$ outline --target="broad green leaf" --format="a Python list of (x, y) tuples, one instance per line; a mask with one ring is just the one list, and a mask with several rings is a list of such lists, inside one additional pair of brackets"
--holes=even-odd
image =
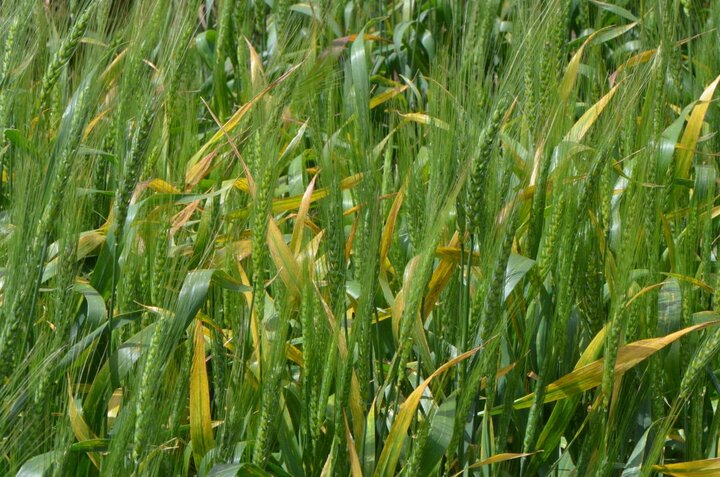
[(51, 468), (53, 464), (60, 461), (63, 453), (58, 450), (56, 450), (37, 455), (27, 460), (21, 467), (15, 475), (15, 477), (44, 477)]
[(457, 401), (456, 396), (452, 396), (445, 399), (432, 415), (428, 440), (419, 467), (419, 476), (427, 476), (435, 474), (435, 470), (442, 461), (442, 457), (445, 453), (451, 441), (454, 426)]
[(86, 307), (85, 316), (89, 323), (95, 326), (99, 326), (107, 317), (107, 311), (103, 297), (88, 283), (77, 282), (73, 287), (74, 291), (82, 294), (86, 302)]
[(458, 356), (442, 365), (419, 385), (400, 406), (387, 438), (379, 459), (374, 475), (379, 476), (391, 476), (396, 475), (396, 468), (402, 447), (407, 437), (407, 431), (415, 415), (417, 407), (425, 390), (433, 379), (447, 370), (456, 364), (476, 354), (482, 347), (477, 347)]
[(365, 30), (363, 29), (357, 36), (351, 47), (350, 62), (351, 75), (355, 98), (354, 104), (360, 127), (365, 134), (369, 134), (370, 130), (369, 107), (370, 102), (369, 89), (369, 80), (365, 41), (364, 36)]
[(195, 45), (197, 50), (201, 57), (208, 67), (212, 68), (215, 62), (215, 46), (217, 38), (217, 32), (214, 30), (207, 30), (202, 32), (195, 37)]
[(34, 149), (28, 138), (23, 135), (19, 130), (9, 128), (4, 130), (4, 136), (7, 141), (14, 146), (27, 152), (31, 153), (35, 153)]
[[(536, 443), (536, 449), (554, 448), (559, 444), (568, 424), (572, 419), (580, 399), (579, 394), (558, 402), (553, 409), (552, 413), (545, 423)], [(595, 361), (601, 353), (604, 346), (607, 329), (607, 324), (598, 332), (583, 352), (574, 368), (576, 370), (581, 368)], [(552, 457), (549, 453), (540, 453), (535, 455), (531, 461), (529, 470), (533, 472), (540, 463)]]
[(662, 132), (659, 147), (660, 152), (658, 164), (660, 169), (660, 173), (664, 174), (672, 160), (678, 141), (683, 130), (683, 126), (688, 116), (691, 112), (696, 102), (694, 102), (684, 108), (676, 119)]
[(625, 18), (633, 22), (637, 22), (638, 18), (626, 9), (619, 6), (597, 0), (589, 0), (593, 3), (599, 7), (623, 18)]
[(645, 457), (648, 435), (652, 427), (648, 427), (648, 428), (637, 442), (623, 470), (621, 477), (635, 477), (639, 476)]
[(238, 476), (249, 477), (268, 477), (272, 474), (269, 474), (256, 465), (248, 463), (240, 463), (238, 464), (220, 464), (216, 465), (208, 472), (207, 477), (234, 477)]
[(508, 260), (505, 276), (504, 285), (503, 299), (507, 299), (517, 285), (527, 273), (536, 263), (534, 260), (518, 254), (511, 254)]

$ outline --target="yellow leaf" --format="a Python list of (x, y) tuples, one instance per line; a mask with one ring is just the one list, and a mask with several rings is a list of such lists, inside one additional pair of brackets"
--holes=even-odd
[(411, 285), (413, 275), (417, 267), (420, 257), (416, 255), (412, 257), (406, 266), (403, 276), (403, 284), (401, 289), (396, 296), (391, 310), (392, 318), (392, 331), (396, 341), (399, 339), (400, 320), (401, 320), (405, 307), (405, 296), (408, 292), (408, 289)]
[[(303, 196), (298, 196), (276, 199), (272, 201), (272, 213), (276, 214), (299, 208), (303, 200)], [(340, 182), (340, 188), (344, 190), (352, 188), (362, 180), (362, 172), (348, 177), (344, 179)], [(322, 188), (312, 192), (310, 199), (310, 204), (328, 196), (328, 189)], [(250, 188), (246, 179), (237, 179), (234, 185), (237, 188), (244, 191), (249, 191)], [(231, 219), (242, 217), (247, 214), (247, 209), (241, 209), (243, 210), (231, 212), (228, 216)]]
[(185, 177), (185, 185), (188, 190), (193, 188), (207, 174), (210, 169), (210, 165), (217, 152), (218, 151), (212, 151), (196, 163), (188, 168)]
[[(73, 395), (72, 388), (68, 377), (68, 414), (73, 432), (78, 442), (96, 439), (98, 438), (91, 430), (80, 413), (79, 413), (76, 401)], [(88, 452), (88, 456), (95, 466), (96, 468), (100, 469), (100, 455), (95, 452)]]
[(597, 34), (600, 30), (590, 35), (572, 57), (567, 67), (560, 85), (560, 98), (563, 103), (567, 100), (574, 86), (580, 64), (585, 48), (589, 43)]
[(241, 190), (246, 193), (250, 191), (249, 185), (248, 184), (248, 180), (245, 178), (239, 178), (235, 181), (234, 185), (237, 189)]
[(83, 141), (87, 140), (87, 139), (91, 133), (100, 121), (106, 116), (110, 109), (106, 109), (101, 111), (98, 115), (91, 120), (85, 128), (83, 134)]

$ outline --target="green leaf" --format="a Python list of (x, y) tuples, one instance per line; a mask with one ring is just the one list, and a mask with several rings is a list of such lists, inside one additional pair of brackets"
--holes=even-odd
[(207, 30), (202, 32), (195, 37), (195, 46), (200, 56), (209, 68), (213, 67), (215, 63), (215, 46), (217, 38), (217, 32), (214, 30)]
[(633, 22), (637, 22), (638, 18), (626, 9), (619, 6), (607, 3), (597, 0), (589, 0), (593, 3), (602, 9), (629, 20)]
[(209, 477), (234, 477), (238, 476), (257, 477), (268, 477), (272, 474), (269, 474), (256, 465), (247, 463), (243, 463), (241, 464), (220, 464), (213, 467), (206, 476)]
[(455, 416), (457, 401), (456, 396), (454, 395), (445, 399), (432, 416), (432, 421), (427, 443), (419, 467), (419, 475), (424, 476), (433, 475), (441, 461), (451, 441), (453, 430), (455, 423)]
[(535, 264), (536, 262), (533, 260), (524, 256), (516, 254), (511, 254), (508, 261), (505, 278), (503, 299), (507, 299), (517, 285), (527, 273)]
[(360, 129), (367, 134), (370, 130), (369, 107), (370, 102), (369, 87), (369, 79), (365, 46), (365, 28), (357, 36), (351, 47), (351, 70), (355, 99), (355, 111), (358, 117)]
[(4, 136), (7, 141), (14, 146), (27, 152), (31, 153), (35, 152), (33, 147), (29, 140), (17, 129), (11, 129), (9, 128), (4, 130)]
[(477, 347), (458, 356), (447, 362), (441, 366), (419, 385), (400, 406), (387, 438), (379, 459), (374, 475), (377, 476), (391, 476), (396, 475), (396, 468), (404, 442), (407, 437), (407, 431), (415, 415), (417, 407), (425, 390), (433, 379), (447, 370), (456, 364), (472, 356), (479, 351), (482, 347)]
[(54, 463), (58, 462), (62, 456), (62, 452), (57, 450), (41, 454), (33, 457), (26, 461), (19, 470), (16, 475), (16, 477), (44, 477)]
[(89, 439), (74, 443), (70, 447), (70, 451), (73, 452), (103, 452), (108, 450), (110, 443), (110, 439), (102, 438), (97, 438), (95, 439)]

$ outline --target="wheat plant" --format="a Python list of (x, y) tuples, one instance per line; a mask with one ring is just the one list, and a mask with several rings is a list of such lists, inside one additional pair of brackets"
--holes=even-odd
[(720, 475), (720, 274), (719, 247), (720, 1), (706, 0), (19, 0), (0, 3), (0, 476), (581, 476)]

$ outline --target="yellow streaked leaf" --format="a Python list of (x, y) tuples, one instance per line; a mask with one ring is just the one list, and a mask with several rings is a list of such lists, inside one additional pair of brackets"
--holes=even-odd
[(568, 99), (574, 87), (582, 58), (586, 47), (594, 42), (595, 39), (600, 38), (608, 39), (609, 38), (614, 38), (623, 34), (637, 26), (637, 21), (631, 24), (615, 27), (606, 27), (593, 32), (585, 41), (573, 56), (567, 67), (560, 85), (560, 98), (563, 103)]
[[(449, 282), (456, 270), (457, 259), (454, 255), (449, 258), (443, 257), (434, 271), (428, 284), (428, 290), (424, 302), (424, 306), (422, 312), (422, 317), (423, 321), (427, 318), (432, 310), (435, 306), (439, 298), (442, 291)], [(459, 243), (459, 236), (457, 231), (453, 236), (449, 244), (443, 249), (457, 249), (459, 258), (460, 250), (457, 248)], [(437, 251), (436, 254), (440, 255)]]
[(234, 182), (234, 187), (244, 192), (249, 193), (250, 192), (250, 188), (248, 184), (248, 180), (245, 178), (239, 178)]
[(432, 125), (441, 129), (445, 130), (449, 130), (449, 125), (445, 122), (441, 120), (424, 113), (398, 113), (402, 118), (409, 121), (416, 122), (421, 124)]
[[(73, 432), (78, 442), (82, 442), (88, 440), (97, 439), (97, 437), (92, 431), (85, 421), (83, 417), (78, 410), (77, 402), (74, 397), (72, 387), (68, 376), (68, 385), (67, 389), (68, 395), (68, 415)], [(100, 469), (100, 454), (93, 452), (87, 452), (88, 456), (95, 466), (96, 468)]]
[(194, 347), (190, 381), (190, 434), (195, 462), (198, 468), (206, 452), (215, 447), (212, 429), (208, 378), (205, 358), (205, 339), (202, 322), (195, 319)]
[(191, 189), (205, 177), (209, 171), (212, 160), (216, 156), (216, 151), (213, 151), (208, 154), (199, 161), (188, 168), (185, 177), (185, 185), (187, 189)]
[(664, 474), (677, 477), (687, 477), (716, 476), (720, 475), (720, 458), (707, 459), (669, 464), (659, 465), (653, 465), (653, 469)]
[(690, 276), (685, 275), (676, 273), (671, 273), (661, 272), (661, 274), (683, 281), (685, 281), (693, 285), (703, 289), (709, 293), (714, 293), (715, 289), (702, 281)]
[(385, 259), (389, 251), (396, 225), (397, 219), (404, 197), (404, 184), (397, 193), (392, 205), (382, 233), (381, 242), (380, 240), (379, 260), (381, 273), (384, 273), (386, 266)]
[[(607, 26), (605, 29), (601, 29), (594, 32), (587, 38), (573, 56), (568, 64), (560, 85), (560, 98), (563, 103), (568, 99), (574, 87), (580, 65), (586, 46), (592, 42), (597, 36), (600, 33), (607, 30)], [(635, 27), (634, 23), (631, 27)]]
[[(614, 372), (616, 378), (621, 376), (630, 369), (658, 351), (691, 332), (715, 325), (720, 322), (714, 321), (691, 326), (662, 337), (642, 340), (627, 344), (619, 349)], [(601, 385), (604, 364), (604, 360), (600, 359), (576, 369), (547, 386), (545, 392), (544, 403), (560, 400), (583, 392)], [(515, 401), (514, 406), (517, 409), (530, 408), (535, 395), (531, 393)]]
[(639, 53), (635, 55), (630, 58), (618, 68), (615, 72), (611, 74), (609, 78), (609, 82), (611, 86), (615, 84), (615, 81), (619, 74), (626, 69), (630, 68), (649, 61), (654, 57), (657, 51), (656, 49), (651, 49)]
[(268, 225), (267, 240), (272, 260), (277, 268), (281, 279), (293, 296), (298, 296), (300, 292), (299, 286), (302, 282), (302, 279), (299, 266), (291, 251), (285, 243), (282, 234), (277, 225), (274, 219), (270, 218)]
[(264, 69), (262, 65), (262, 61), (260, 57), (250, 41), (245, 36), (245, 40), (250, 54), (250, 71), (251, 83), (255, 91), (259, 91), (266, 83)]
[(215, 145), (220, 139), (237, 127), (248, 111), (275, 87), (286, 80), (290, 76), (300, 67), (302, 63), (293, 66), (276, 80), (271, 83), (235, 112), (226, 122), (189, 160), (187, 166), (188, 171), (202, 158), (206, 156), (211, 147)]
[(313, 177), (301, 199), (298, 211), (293, 228), (292, 237), (290, 243), (290, 249), (295, 256), (297, 256), (300, 250), (300, 246), (302, 241), (302, 233), (304, 229), (306, 217), (308, 213), (317, 176), (317, 175)]
[(678, 152), (676, 173), (676, 177), (688, 179), (690, 169), (705, 116), (717, 86), (720, 81), (719, 75), (703, 92), (688, 119), (688, 122), (678, 147)]
[(503, 453), (494, 455), (488, 458), (467, 467), (460, 472), (456, 473), (453, 477), (459, 476), (467, 470), (477, 468), (484, 466), (507, 461), (529, 456), (530, 456), (542, 451), (536, 451), (538, 452), (524, 453)]
[(388, 101), (398, 95), (402, 93), (407, 89), (407, 85), (402, 85), (387, 90), (377, 95), (370, 99), (369, 104), (370, 109), (373, 109), (382, 104)]
[(579, 143), (597, 119), (617, 91), (617, 86), (615, 86), (604, 96), (584, 113), (568, 132), (564, 138), (564, 142), (575, 143)]
[(351, 472), (352, 477), (362, 477), (362, 470), (357, 452), (356, 451), (352, 435), (348, 424), (347, 417), (343, 411), (343, 416), (346, 433), (346, 442), (348, 453), (350, 458), (350, 462)]
[(83, 132), (83, 141), (87, 140), (87, 139), (91, 133), (97, 125), (107, 114), (111, 110), (105, 109), (96, 115), (93, 119), (89, 121)]
[(286, 357), (290, 360), (302, 367), (304, 366), (304, 363), (302, 351), (300, 349), (293, 345), (288, 344), (286, 347)]
[(157, 178), (149, 181), (148, 188), (159, 193), (178, 194), (182, 192), (179, 189), (162, 179)]
[[(300, 207), (303, 197), (299, 195), (285, 198), (274, 199), (272, 203), (272, 213), (276, 214), (296, 209)], [(362, 173), (358, 173), (341, 180), (340, 185), (341, 189), (344, 190), (352, 188), (362, 180)], [(322, 188), (313, 191), (310, 198), (310, 203), (320, 200), (328, 196), (328, 189)], [(228, 213), (228, 218), (232, 219), (246, 216), (248, 212), (248, 208)], [(241, 190), (249, 190), (248, 182), (244, 179), (239, 179), (235, 181), (235, 187)]]

